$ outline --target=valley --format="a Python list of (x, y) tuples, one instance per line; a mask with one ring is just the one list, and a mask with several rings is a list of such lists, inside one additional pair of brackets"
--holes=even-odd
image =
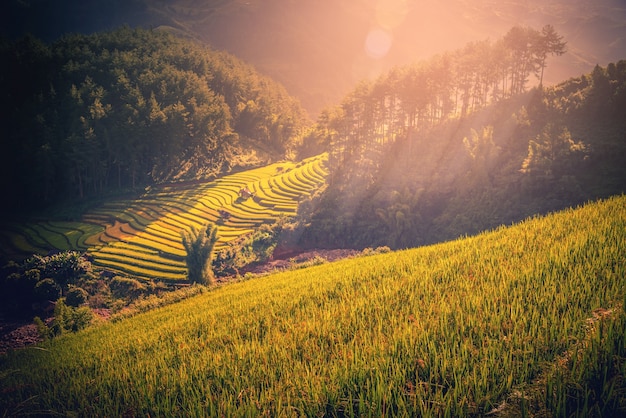
[(9, 0), (0, 7), (0, 73), (0, 192), (5, 203), (0, 207), (0, 416), (190, 417), (241, 416), (613, 417), (626, 415), (626, 48), (626, 9), (619, 1), (433, 1), (139, 0), (35, 2)]

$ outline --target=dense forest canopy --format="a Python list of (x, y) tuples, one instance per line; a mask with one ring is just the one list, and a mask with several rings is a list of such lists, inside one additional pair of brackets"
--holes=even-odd
[(287, 94), (283, 87), (236, 58), (164, 32), (124, 28), (115, 31), (88, 35), (67, 35), (48, 45), (31, 36), (0, 44), (0, 60), (5, 64), (0, 75), (0, 106), (3, 116), (0, 173), (0, 190), (10, 204), (3, 209), (14, 212), (41, 208), (60, 201), (137, 188), (159, 182), (210, 177), (227, 172), (238, 166), (283, 158), (293, 147), (294, 138), (306, 123), (307, 118), (299, 103)]
[(408, 247), (449, 239), (519, 220), (525, 217), (625, 191), (626, 173), (623, 162), (626, 155), (626, 61), (595, 68), (593, 72), (549, 88), (540, 86), (527, 91), (527, 81), (534, 73), (540, 81), (549, 55), (562, 53), (566, 43), (549, 25), (540, 30), (515, 26), (498, 42), (472, 43), (453, 53), (444, 54), (408, 67), (396, 68), (373, 82), (363, 82), (336, 107), (323, 112), (307, 137), (302, 150), (305, 154), (328, 150), (332, 181), (324, 193), (302, 208), (302, 217), (313, 217), (300, 239), (304, 246), (342, 246), (360, 248), (385, 244), (395, 248)]

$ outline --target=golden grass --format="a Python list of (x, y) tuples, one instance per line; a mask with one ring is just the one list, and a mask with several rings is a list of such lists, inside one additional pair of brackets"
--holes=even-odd
[[(586, 416), (599, 410), (595, 395), (607, 402), (606, 413), (620, 413), (608, 402), (620, 396), (619, 388), (600, 372), (598, 380), (573, 380), (565, 385), (558, 374), (543, 374), (554, 365), (560, 368), (567, 353), (575, 353), (580, 370), (604, 370), (596, 346), (585, 344), (591, 331), (610, 359), (624, 359), (626, 282), (626, 197), (619, 197), (463, 239), (422, 248), (350, 259), (221, 286), (191, 299), (118, 322), (92, 328), (33, 349), (12, 353), (0, 360), (0, 410), (6, 415), (52, 411), (59, 415), (120, 416), (131, 413), (137, 416), (487, 416), (516, 399), (522, 407), (516, 416), (533, 415), (531, 408), (544, 409), (544, 416)], [(590, 329), (589, 319), (599, 312), (612, 312), (601, 320), (615, 325)], [(537, 389), (549, 395), (528, 401), (528, 391), (540, 378), (545, 384)], [(579, 398), (551, 398), (551, 390), (561, 385)]]

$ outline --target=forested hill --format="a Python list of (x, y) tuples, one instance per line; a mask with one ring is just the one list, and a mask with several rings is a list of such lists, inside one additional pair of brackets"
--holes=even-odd
[(31, 36), (0, 44), (0, 60), (3, 64), (0, 74), (0, 111), (2, 115), (0, 154), (0, 192), (5, 202), (4, 211), (20, 212), (38, 209), (63, 201), (142, 187), (159, 182), (212, 177), (227, 172), (236, 167), (262, 163), (282, 158), (292, 148), (295, 135), (306, 122), (306, 115), (297, 101), (288, 95), (283, 87), (234, 57), (160, 31), (123, 29), (90, 35), (67, 35), (48, 45)]
[[(303, 207), (302, 216), (313, 219), (301, 236), (302, 245), (364, 247), (382, 245), (400, 248), (447, 240), (517, 221), (536, 214), (548, 212), (626, 191), (626, 61), (620, 61), (549, 88), (517, 89), (515, 80), (523, 80), (530, 74), (516, 71), (515, 57), (526, 56), (530, 63), (537, 62), (531, 53), (519, 54), (506, 42), (474, 44), (454, 53), (446, 54), (409, 67), (397, 68), (372, 83), (363, 83), (337, 107), (323, 113), (305, 143), (316, 153), (323, 149), (330, 150), (330, 184), (324, 193)], [(488, 58), (501, 53), (498, 66)]]

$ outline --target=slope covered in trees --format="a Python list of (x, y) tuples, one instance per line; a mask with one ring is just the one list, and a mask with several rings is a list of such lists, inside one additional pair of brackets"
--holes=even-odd
[(283, 87), (258, 73), (248, 65), (231, 56), (160, 31), (133, 30), (124, 28), (116, 31), (91, 35), (67, 35), (50, 44), (45, 44), (31, 36), (0, 45), (0, 60), (4, 63), (0, 77), (0, 111), (3, 115), (2, 134), (4, 140), (0, 146), (0, 192), (9, 204), (2, 209), (14, 212), (44, 207), (65, 200), (136, 188), (155, 183), (184, 179), (205, 178), (228, 172), (235, 166), (280, 159), (291, 148), (294, 136), (307, 120), (298, 102), (287, 94)]
[[(626, 173), (623, 163), (626, 152), (626, 61), (595, 68), (592, 73), (568, 80), (554, 87), (526, 90), (526, 81), (534, 72), (540, 79), (547, 55), (561, 51), (564, 46), (558, 35), (547, 27), (541, 32), (525, 28), (513, 28), (501, 41), (469, 44), (465, 49), (405, 68), (397, 68), (372, 83), (362, 83), (338, 107), (323, 112), (304, 143), (303, 153), (330, 150), (330, 186), (312, 205), (313, 220), (301, 237), (303, 245), (361, 247), (383, 245), (399, 248), (444, 240), (519, 220), (531, 215), (558, 209), (588, 200), (624, 192)], [(536, 49), (548, 35), (554, 42), (543, 42), (546, 49)]]

